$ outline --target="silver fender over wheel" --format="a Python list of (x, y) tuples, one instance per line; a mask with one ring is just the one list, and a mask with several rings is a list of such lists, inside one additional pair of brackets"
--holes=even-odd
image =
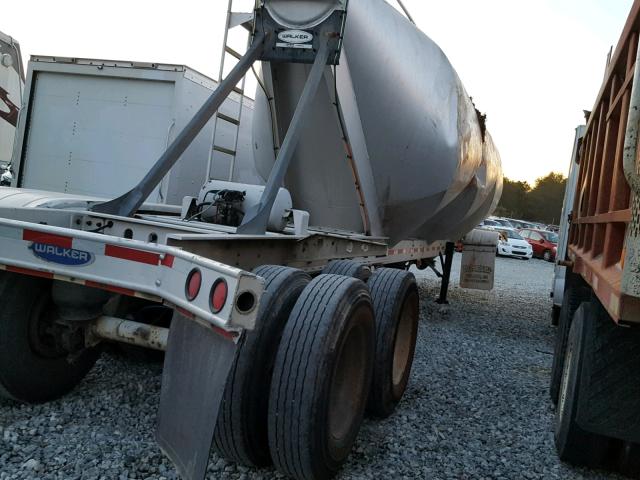
[(375, 327), (370, 295), (365, 284), (357, 279), (335, 275), (320, 275), (307, 286), (300, 296), (285, 327), (278, 351), (271, 386), (269, 409), (269, 445), (275, 465), (284, 473), (296, 479), (314, 480), (332, 478), (347, 458), (357, 437), (364, 414), (372, 373), (375, 343)]
[(416, 344), (419, 316), (419, 294), (415, 278), (412, 273), (400, 270), (382, 268), (376, 270), (368, 282), (373, 304), (376, 321), (376, 352), (372, 384), (368, 402), (368, 412), (375, 417), (385, 418), (391, 415), (404, 395), (411, 371)]
[(0, 272), (0, 397), (27, 403), (37, 403), (55, 399), (67, 393), (79, 383), (93, 366), (100, 352), (94, 348), (84, 348), (82, 337), (74, 341), (66, 341), (79, 347), (70, 351), (70, 345), (64, 347), (61, 337), (66, 333), (68, 339), (72, 338), (62, 325), (57, 323), (56, 308), (51, 296), (51, 281), (7, 272)]
[(228, 459), (249, 466), (265, 466), (272, 463), (268, 443), (267, 425), (269, 392), (276, 354), (285, 325), (298, 298), (311, 279), (308, 274), (296, 269), (279, 266), (260, 266), (252, 272), (265, 279), (265, 290), (261, 302), (255, 330), (246, 333), (241, 341), (228, 378), (216, 425), (213, 447), (216, 452)]

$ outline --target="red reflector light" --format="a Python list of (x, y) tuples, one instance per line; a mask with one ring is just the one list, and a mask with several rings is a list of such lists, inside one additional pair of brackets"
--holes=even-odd
[(227, 299), (228, 291), (227, 283), (223, 278), (219, 278), (214, 284), (211, 290), (210, 299), (210, 307), (213, 313), (219, 313), (224, 307)]
[(201, 272), (197, 269), (193, 269), (189, 274), (185, 286), (185, 295), (188, 301), (193, 301), (197, 297), (201, 287), (202, 281), (202, 276)]

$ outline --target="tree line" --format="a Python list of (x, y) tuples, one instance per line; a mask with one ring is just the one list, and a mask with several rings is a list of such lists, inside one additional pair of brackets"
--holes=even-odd
[(513, 181), (505, 177), (502, 196), (494, 215), (551, 224), (559, 225), (567, 179), (560, 173), (552, 172), (546, 176), (537, 179), (532, 188), (528, 182), (518, 181)]

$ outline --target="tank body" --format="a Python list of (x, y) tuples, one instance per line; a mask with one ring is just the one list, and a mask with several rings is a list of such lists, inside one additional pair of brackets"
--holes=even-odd
[[(403, 16), (383, 0), (349, 1), (342, 59), (335, 72), (335, 81), (322, 85), (311, 114), (307, 117), (299, 145), (284, 184), (292, 194), (294, 207), (309, 211), (311, 225), (344, 229), (387, 237), (394, 241), (412, 238), (430, 240), (457, 239), (469, 231), (495, 208), (502, 192), (502, 172), (499, 154), (458, 76), (441, 49)], [(311, 66), (297, 64), (263, 64), (272, 79), (277, 134), (283, 139)], [(274, 162), (273, 132), (269, 106), (264, 93), (258, 89), (253, 129), (255, 170), (266, 180)], [(354, 151), (353, 160), (347, 156), (332, 100), (335, 91), (345, 114), (345, 126)]]

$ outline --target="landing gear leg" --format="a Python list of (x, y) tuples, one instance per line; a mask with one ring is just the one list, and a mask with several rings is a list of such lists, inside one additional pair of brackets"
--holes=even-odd
[[(445, 256), (444, 261), (442, 266), (443, 270), (440, 293), (439, 297), (436, 301), (436, 303), (441, 304), (448, 304), (447, 295), (450, 281), (450, 277), (452, 266), (454, 251), (454, 246), (455, 246), (453, 242), (447, 242), (445, 249)], [(442, 263), (442, 257), (441, 260)]]

